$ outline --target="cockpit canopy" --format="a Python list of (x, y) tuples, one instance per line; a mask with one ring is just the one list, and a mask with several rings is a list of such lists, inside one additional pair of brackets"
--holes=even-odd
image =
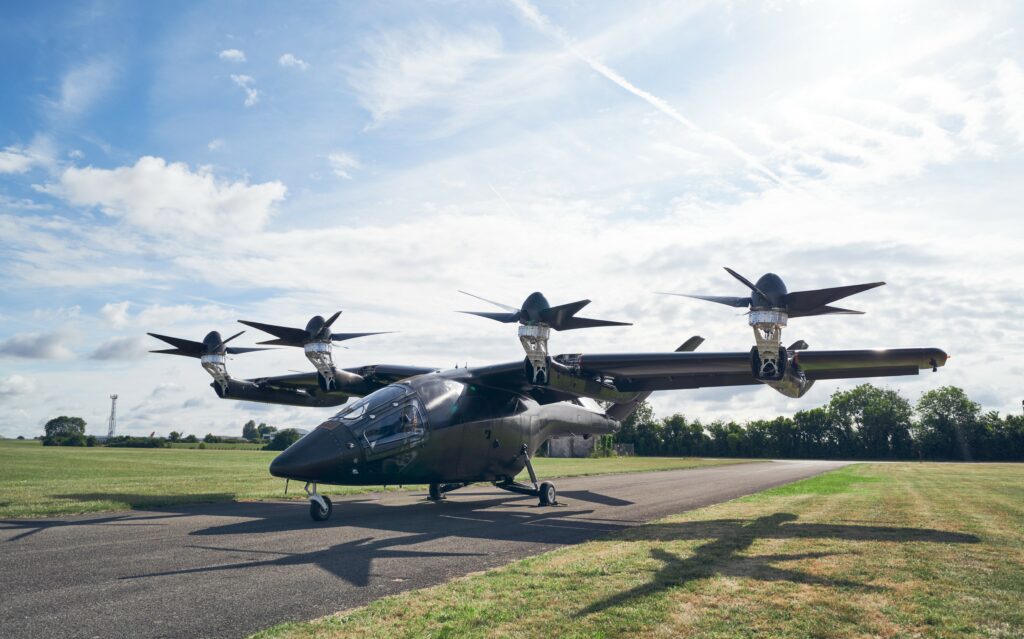
[(374, 392), (348, 405), (327, 421), (345, 426), (365, 450), (367, 457), (371, 459), (401, 452), (420, 444), (428, 437), (430, 425), (439, 426), (446, 424), (451, 415), (451, 407), (455, 406), (465, 389), (463, 384), (431, 376), (388, 386)]

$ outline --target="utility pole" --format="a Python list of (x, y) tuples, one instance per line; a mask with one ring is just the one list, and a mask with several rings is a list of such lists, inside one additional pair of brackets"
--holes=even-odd
[(116, 404), (118, 397), (117, 393), (110, 395), (111, 403), (111, 410), (108, 422), (108, 428), (107, 437), (108, 441), (114, 438), (116, 429)]

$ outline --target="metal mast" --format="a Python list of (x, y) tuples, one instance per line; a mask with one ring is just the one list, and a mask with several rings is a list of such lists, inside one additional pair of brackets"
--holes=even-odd
[(116, 426), (116, 404), (118, 397), (117, 393), (110, 395), (111, 403), (111, 410), (108, 422), (108, 426), (107, 439), (110, 440), (115, 436)]

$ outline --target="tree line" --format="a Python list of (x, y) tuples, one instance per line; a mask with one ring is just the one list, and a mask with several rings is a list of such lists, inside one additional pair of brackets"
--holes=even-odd
[(852, 389), (834, 393), (827, 405), (795, 413), (793, 417), (753, 420), (742, 424), (717, 420), (706, 424), (679, 413), (657, 420), (649, 404), (645, 403), (627, 420), (614, 438), (617, 443), (633, 444), (636, 455), (649, 456), (689, 456), (787, 458), (1014, 461), (1024, 461), (1024, 415), (1000, 416), (996, 411), (986, 412), (959, 387), (949, 386), (925, 392), (914, 406), (897, 391), (863, 384)]

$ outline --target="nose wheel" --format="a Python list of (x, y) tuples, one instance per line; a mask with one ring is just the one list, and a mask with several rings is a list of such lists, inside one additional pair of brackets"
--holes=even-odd
[(310, 484), (307, 483), (304, 489), (308, 496), (310, 501), (310, 515), (313, 520), (319, 522), (326, 521), (331, 517), (333, 510), (333, 505), (329, 497), (321, 495), (317, 492), (317, 485), (312, 483), (312, 492), (309, 488)]

